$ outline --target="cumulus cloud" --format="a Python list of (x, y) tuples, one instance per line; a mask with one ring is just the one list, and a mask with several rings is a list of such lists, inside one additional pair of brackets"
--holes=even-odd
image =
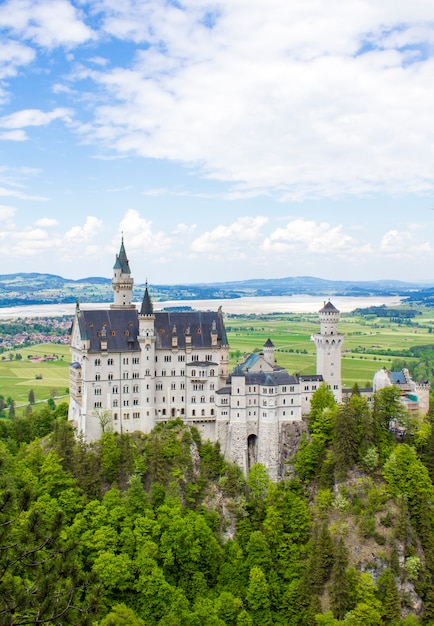
[(399, 258), (413, 257), (416, 255), (421, 255), (432, 254), (433, 249), (428, 241), (417, 239), (413, 233), (408, 231), (403, 232), (393, 229), (384, 234), (379, 245), (379, 252), (384, 255)]
[(65, 233), (65, 241), (80, 242), (88, 242), (92, 241), (95, 237), (101, 230), (103, 226), (103, 222), (94, 216), (88, 216), (84, 225), (82, 226), (75, 226)]
[(153, 253), (158, 254), (164, 252), (170, 248), (172, 244), (172, 239), (161, 231), (153, 231), (152, 226), (152, 221), (143, 218), (137, 210), (129, 209), (126, 213), (119, 226), (120, 230), (128, 242), (128, 250), (139, 250), (143, 253)]
[(283, 228), (279, 228), (273, 231), (263, 242), (262, 249), (267, 252), (294, 252), (301, 251), (305, 253), (325, 255), (332, 253), (340, 253), (354, 250), (358, 246), (350, 235), (344, 233), (342, 225), (331, 226), (328, 222), (317, 222), (300, 218), (290, 222)]
[(0, 221), (8, 221), (14, 217), (16, 209), (13, 207), (6, 205), (0, 205)]
[(19, 129), (23, 127), (34, 126), (45, 126), (58, 119), (68, 122), (71, 120), (72, 113), (70, 109), (61, 108), (57, 108), (50, 112), (46, 112), (36, 109), (25, 109), (0, 118), (0, 127), (11, 129)]
[(77, 8), (71, 3), (66, 0), (9, 0), (0, 7), (0, 27), (31, 41), (42, 47), (52, 48), (58, 46), (73, 46), (84, 43), (94, 37), (92, 30), (85, 24)]
[(37, 220), (35, 224), (38, 226), (48, 228), (56, 226), (58, 226), (59, 223), (57, 219), (51, 218), (41, 218)]
[(260, 240), (263, 226), (268, 222), (268, 218), (264, 216), (258, 216), (256, 217), (241, 217), (231, 224), (227, 225), (219, 225), (215, 228), (202, 234), (193, 241), (190, 248), (192, 252), (210, 255), (227, 253), (231, 256), (243, 256), (243, 247), (257, 244)]
[(0, 140), (9, 141), (26, 141), (28, 138), (27, 134), (22, 130), (11, 130), (13, 131), (0, 132)]
[(151, 1), (145, 3), (100, 1), (102, 29), (111, 36), (146, 44), (130, 66), (82, 74), (96, 82), (101, 99), (93, 123), (82, 126), (83, 134), (121, 153), (175, 160), (191, 166), (203, 176), (246, 185), (238, 194), (243, 197), (272, 192), (285, 200), (341, 194), (364, 194), (381, 189), (388, 191), (426, 191), (434, 188), (434, 160), (429, 132), (434, 95), (430, 86), (434, 63), (429, 54), (434, 42), (434, 9), (423, 0), (399, 2), (367, 0), (356, 4), (321, 0), (317, 3), (270, 1), (265, 12), (263, 1), (255, 0), (247, 5), (241, 0), (221, 5), (206, 0), (185, 3), (183, 7)]

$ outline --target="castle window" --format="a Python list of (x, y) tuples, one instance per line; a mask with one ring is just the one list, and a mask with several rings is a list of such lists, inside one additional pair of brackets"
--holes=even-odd
[(150, 371), (148, 368), (145, 372), (145, 376), (150, 376)]
[(294, 400), (292, 397), (291, 402), (291, 404), (294, 404)]
[(92, 328), (94, 325), (93, 321), (92, 323), (91, 321), (89, 324), (89, 328), (90, 326)]
[(108, 380), (111, 381), (113, 380), (113, 373), (109, 373), (108, 376)]
[(129, 363), (129, 359), (128, 357), (124, 357), (123, 360), (123, 364), (126, 365)]
[(118, 386), (113, 386), (112, 391), (113, 394), (118, 394)]
[(138, 412), (134, 412), (133, 415), (133, 419), (136, 419), (140, 418), (140, 413)]
[(162, 328), (160, 328), (158, 332), (160, 333), (158, 334), (163, 334), (164, 333), (164, 329)]
[(287, 387), (285, 386), (283, 386), (281, 391), (284, 393), (287, 391)]
[(107, 362), (108, 365), (111, 366), (113, 365), (113, 358), (109, 358)]
[(171, 362), (171, 355), (165, 355), (164, 358), (164, 362)]
[(138, 385), (134, 385), (133, 388), (133, 393), (138, 393), (139, 389), (139, 386)]
[(210, 396), (210, 402), (214, 402), (214, 396)]
[(123, 416), (124, 421), (125, 420), (129, 420), (130, 416), (129, 417), (129, 413), (125, 413)]
[(210, 386), (210, 390), (214, 390), (215, 388), (215, 387), (214, 383), (211, 383)]
[(191, 361), (193, 362), (198, 361), (199, 361), (199, 355), (192, 355)]
[(196, 371), (194, 368), (191, 372), (191, 376), (194, 377), (196, 376)]
[(116, 331), (114, 330), (111, 331), (111, 336), (116, 336)]
[(124, 408), (125, 406), (129, 406), (129, 400), (124, 400), (123, 403)]
[(185, 370), (181, 370), (180, 372), (180, 376), (185, 376)]
[(101, 377), (99, 373), (98, 372), (95, 376), (95, 381), (100, 381), (101, 379)]
[(102, 408), (102, 402), (95, 402), (94, 404), (94, 408)]
[(294, 392), (294, 386), (290, 386), (290, 392)]
[(194, 395), (191, 399), (191, 403), (196, 403), (196, 398)]
[(98, 387), (94, 389), (94, 395), (102, 395), (102, 389), (99, 387)]
[(118, 407), (118, 400), (116, 399), (114, 400), (113, 401), (113, 407)]
[(139, 364), (140, 360), (139, 357), (133, 357), (132, 362), (134, 364)]
[(200, 328), (198, 328), (197, 333), (200, 334), (202, 333), (202, 329)]
[(205, 409), (202, 409), (201, 412), (201, 416), (205, 416)]
[(128, 386), (124, 386), (123, 389), (123, 393), (129, 393), (129, 388)]
[(101, 365), (101, 361), (98, 357), (97, 359), (95, 359), (94, 364), (95, 366), (99, 366)]
[(195, 417), (196, 412), (195, 411), (193, 408), (192, 412), (192, 416)]
[(129, 377), (129, 373), (127, 372), (123, 372), (123, 379), (128, 379)]
[(136, 406), (140, 403), (139, 402), (138, 398), (134, 398), (133, 401), (133, 405)]
[(313, 384), (312, 389), (314, 392), (317, 388), (317, 386), (315, 385), (314, 386)]
[(201, 396), (200, 401), (201, 403), (205, 403), (206, 399), (205, 400), (205, 396)]
[(118, 413), (114, 413), (114, 420), (116, 420), (117, 422), (118, 418)]
[(129, 336), (130, 334), (129, 330), (125, 330), (124, 333), (125, 336)]
[(175, 383), (171, 383), (171, 390), (175, 390), (176, 389), (176, 385)]
[(161, 391), (163, 388), (163, 387), (162, 383), (157, 383), (156, 385), (156, 389), (157, 391)]
[(133, 372), (133, 379), (138, 379), (139, 377), (139, 372)]
[(286, 399), (283, 399), (283, 403), (285, 406), (286, 402)]

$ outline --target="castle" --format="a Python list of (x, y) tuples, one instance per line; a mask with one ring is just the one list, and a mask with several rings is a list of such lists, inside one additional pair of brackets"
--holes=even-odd
[(312, 395), (323, 381), (329, 383), (337, 401), (341, 401), (341, 352), (343, 337), (337, 330), (339, 311), (328, 301), (320, 311), (320, 332), (312, 337), (317, 349), (317, 375), (291, 375), (283, 368), (276, 365), (272, 340), (267, 340), (261, 354), (252, 354), (229, 375), (229, 347), (221, 310), (214, 312), (189, 311), (185, 312), (154, 311), (147, 285), (139, 311), (132, 302), (133, 280), (123, 240), (113, 270), (112, 282), (114, 300), (109, 309), (81, 310), (77, 304), (71, 332), (70, 400), (69, 419), (87, 441), (99, 439), (105, 428), (121, 433), (139, 431), (147, 433), (158, 423), (179, 417), (187, 424), (196, 426), (204, 438), (219, 442), (226, 457), (238, 463), (246, 473), (253, 463), (260, 462), (267, 466), (271, 479), (277, 479), (282, 475), (280, 453), (285, 426), (300, 421), (308, 413)]

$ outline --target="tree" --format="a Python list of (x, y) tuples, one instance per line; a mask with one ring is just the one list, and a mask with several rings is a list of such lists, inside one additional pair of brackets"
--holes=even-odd
[(113, 417), (111, 409), (105, 409), (99, 408), (92, 411), (92, 415), (98, 419), (101, 429), (101, 433), (107, 432), (112, 430), (113, 421)]
[(338, 619), (342, 619), (350, 608), (349, 589), (348, 581), (346, 575), (346, 571), (348, 564), (348, 559), (347, 550), (343, 538), (340, 536), (335, 545), (334, 554), (334, 558), (331, 575), (330, 598), (330, 603), (334, 616)]
[(31, 405), (35, 404), (35, 395), (33, 389), (30, 389), (28, 396), (28, 400)]
[(249, 585), (247, 591), (247, 600), (251, 617), (252, 617), (254, 626), (267, 626), (272, 624), (272, 619), (270, 609), (269, 587), (264, 572), (258, 567), (253, 567), (250, 572)]
[[(333, 412), (328, 414), (328, 417), (331, 418), (336, 407), (336, 403), (332, 391), (327, 383), (323, 383), (314, 393), (311, 400), (310, 410), (308, 424), (310, 433), (314, 433), (318, 432), (318, 428), (317, 423), (325, 409), (329, 409)], [(323, 424), (323, 429), (321, 429), (322, 434), (325, 434)]]

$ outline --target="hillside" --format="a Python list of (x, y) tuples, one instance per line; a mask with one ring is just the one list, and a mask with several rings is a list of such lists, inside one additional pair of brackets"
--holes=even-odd
[[(296, 455), (288, 459), (288, 479), (272, 484), (263, 465), (252, 465), (247, 481), (236, 466), (224, 460), (217, 445), (202, 440), (197, 430), (177, 420), (158, 425), (149, 435), (104, 433), (101, 440), (89, 446), (75, 436), (66, 420), (67, 404), (30, 411), (26, 418), (0, 419), (0, 585), (0, 623), (11, 626), (29, 623), (76, 624), (95, 626), (300, 626), (411, 626), (434, 623), (434, 565), (433, 514), (434, 440), (432, 415), (425, 422), (405, 418), (393, 388), (380, 391), (371, 410), (355, 390), (348, 404), (336, 408), (330, 391), (321, 388), (315, 396), (309, 421)], [(388, 427), (391, 419), (405, 423), (406, 440), (397, 441)]]
[[(429, 303), (433, 298), (434, 288), (422, 284), (383, 280), (362, 282), (324, 280), (319, 278), (306, 276), (275, 279), (254, 279), (243, 281), (170, 285), (151, 285), (154, 300), (210, 299), (231, 298), (246, 296), (288, 296), (296, 294), (314, 295), (328, 297), (335, 295), (360, 296), (380, 295), (385, 296), (408, 296), (417, 301), (418, 294)], [(56, 275), (33, 273), (0, 274), (0, 306), (16, 306), (26, 304), (49, 304), (70, 303), (78, 300), (88, 302), (105, 302), (112, 299), (111, 279), (99, 277), (89, 277), (76, 280), (66, 279)], [(140, 300), (146, 285), (136, 285), (133, 294), (134, 301)]]

